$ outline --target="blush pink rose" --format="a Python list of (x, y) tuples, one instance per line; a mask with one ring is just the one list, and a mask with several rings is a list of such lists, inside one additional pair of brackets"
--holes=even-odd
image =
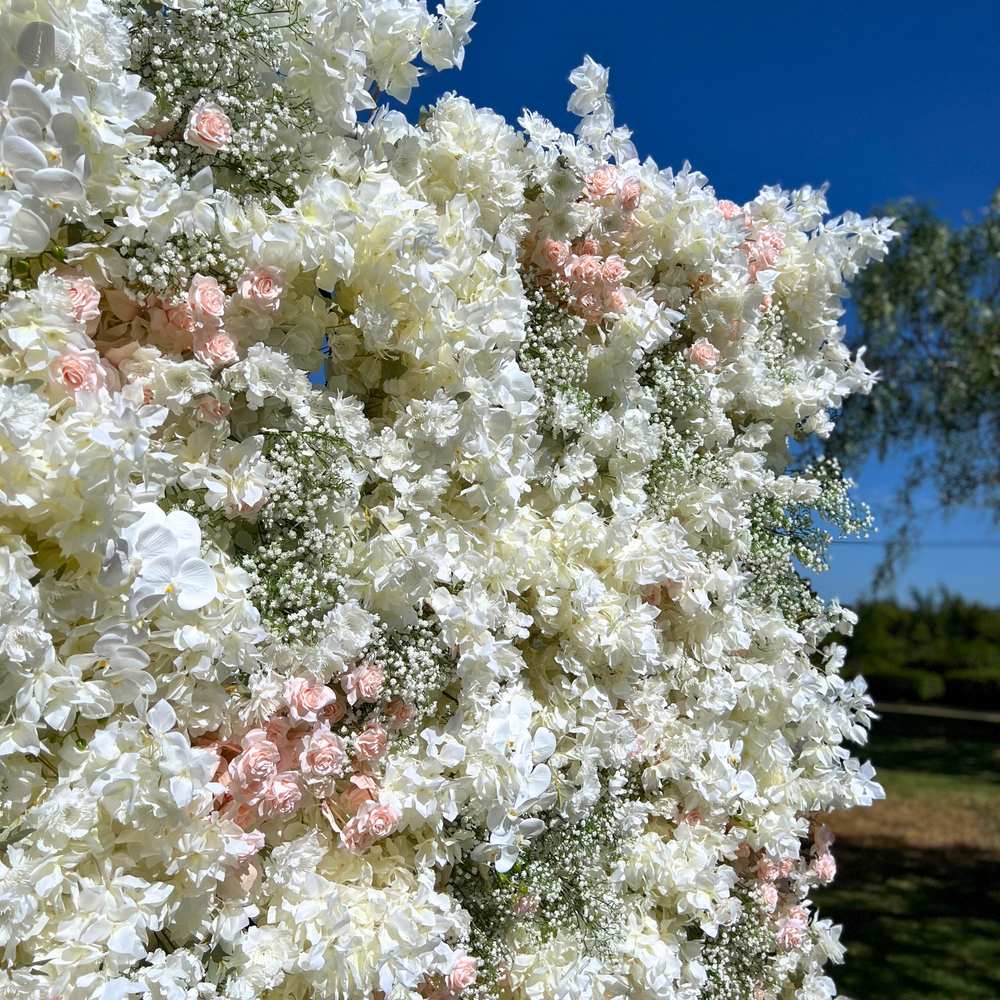
[(799, 946), (805, 941), (807, 926), (801, 921), (784, 918), (778, 922), (778, 942), (785, 951)]
[(726, 220), (730, 220), (734, 218), (739, 214), (741, 210), (735, 203), (727, 199), (719, 201), (716, 208), (717, 212)]
[(454, 993), (460, 993), (475, 984), (477, 976), (477, 961), (470, 956), (462, 955), (456, 961), (452, 970), (445, 978), (445, 986)]
[(243, 752), (229, 764), (230, 777), (237, 782), (241, 788), (248, 791), (256, 788), (277, 772), (281, 755), (277, 744), (268, 739), (263, 729), (249, 730), (242, 740)]
[(779, 900), (779, 891), (773, 883), (766, 883), (760, 886), (760, 893), (765, 905), (769, 909), (773, 909), (777, 904)]
[(80, 392), (95, 392), (107, 382), (107, 373), (100, 363), (100, 357), (95, 350), (87, 348), (81, 349), (69, 343), (58, 357), (51, 361), (48, 368), (50, 379), (49, 388), (54, 394), (63, 398), (73, 396)]
[(704, 370), (715, 370), (721, 358), (721, 352), (706, 338), (702, 337), (697, 339), (690, 349), (690, 360)]
[(325, 725), (321, 725), (306, 738), (304, 748), (299, 756), (299, 765), (303, 774), (326, 778), (341, 774), (348, 761), (348, 757), (344, 741), (341, 737), (335, 734)]
[(353, 854), (360, 855), (364, 853), (377, 841), (389, 836), (396, 828), (401, 818), (400, 810), (391, 805), (378, 805), (372, 802), (365, 802), (356, 815), (345, 825), (341, 834), (342, 843)]
[(187, 301), (197, 321), (210, 326), (219, 326), (226, 306), (226, 295), (214, 277), (195, 274), (191, 281), (187, 295)]
[(616, 205), (622, 212), (629, 213), (634, 211), (639, 205), (641, 198), (642, 188), (640, 180), (634, 177), (630, 177), (623, 181), (616, 198)]
[(370, 722), (356, 735), (354, 743), (355, 757), (362, 761), (372, 761), (377, 760), (383, 756), (387, 749), (388, 740), (386, 730), (379, 724), (375, 722)]
[(622, 283), (628, 275), (628, 269), (623, 259), (618, 254), (612, 254), (604, 260), (601, 271), (601, 275), (604, 282), (610, 285), (618, 285)]
[(603, 262), (600, 256), (589, 254), (571, 256), (567, 262), (565, 272), (568, 278), (578, 286), (585, 287), (592, 287), (603, 278)]
[(185, 141), (207, 153), (216, 154), (227, 146), (232, 136), (232, 125), (228, 116), (221, 107), (202, 98), (190, 111), (183, 137)]
[(194, 336), (193, 349), (196, 359), (208, 367), (213, 369), (236, 362), (239, 357), (237, 350), (237, 341), (235, 337), (223, 328), (201, 330)]
[(779, 877), (786, 878), (798, 870), (798, 859), (793, 857), (784, 857), (780, 859), (778, 866)]
[(835, 836), (831, 828), (826, 824), (822, 824), (817, 829), (814, 836), (815, 849), (818, 854), (822, 855), (829, 852), (835, 840)]
[(832, 855), (826, 854), (813, 860), (810, 867), (820, 881), (825, 884), (831, 882), (835, 878), (837, 869), (836, 862)]
[(394, 698), (385, 705), (385, 713), (392, 727), (396, 729), (403, 729), (416, 718), (417, 712), (415, 706), (408, 704), (399, 698)]
[(100, 318), (100, 303), (101, 293), (91, 278), (83, 276), (70, 279), (69, 296), (74, 319), (78, 322), (88, 324)]
[(258, 808), (262, 817), (269, 818), (279, 815), (288, 816), (298, 810), (302, 800), (302, 789), (298, 775), (284, 771), (273, 776), (264, 783), (261, 798), (258, 804)]
[(376, 701), (379, 692), (384, 682), (384, 674), (382, 669), (372, 658), (366, 657), (357, 667), (345, 676), (342, 682), (349, 706), (358, 703), (370, 703)]
[(280, 303), (287, 290), (287, 283), (284, 271), (279, 268), (270, 266), (258, 266), (239, 278), (237, 285), (237, 289), (245, 304), (255, 312), (276, 312), (280, 307)]
[(349, 780), (351, 787), (342, 793), (340, 799), (345, 808), (351, 811), (357, 811), (365, 802), (378, 800), (380, 790), (378, 784), (372, 775), (363, 771), (357, 771), (350, 776)]
[(587, 177), (585, 182), (588, 195), (592, 198), (602, 198), (614, 192), (617, 182), (617, 168), (613, 165), (607, 164), (598, 168)]
[(534, 261), (541, 270), (554, 271), (561, 269), (569, 258), (570, 252), (569, 246), (564, 242), (547, 238), (537, 245), (534, 255)]
[(578, 294), (576, 298), (576, 305), (578, 313), (589, 323), (599, 323), (605, 313), (605, 303), (602, 294), (594, 289), (589, 289)]
[(765, 857), (760, 859), (756, 867), (757, 877), (760, 882), (773, 882), (779, 877), (780, 873), (779, 866), (769, 859)]
[(170, 350), (180, 352), (192, 349), (193, 331), (198, 327), (198, 322), (187, 300), (182, 300), (177, 303), (166, 304), (163, 308), (150, 308), (150, 332), (155, 336), (158, 343)]
[(206, 423), (219, 424), (228, 417), (231, 411), (231, 405), (227, 402), (221, 401), (211, 396), (206, 396), (201, 399), (198, 408), (198, 418)]
[(604, 296), (604, 312), (608, 312), (620, 315), (626, 310), (628, 303), (628, 297), (624, 288), (618, 287), (610, 290)]
[(602, 252), (600, 243), (592, 234), (588, 233), (583, 239), (574, 244), (573, 249), (574, 253), (582, 255), (596, 255), (600, 256)]
[(289, 679), (284, 686), (283, 696), (288, 706), (291, 718), (297, 721), (316, 723), (319, 713), (323, 708), (336, 700), (336, 694), (317, 677), (311, 675), (307, 677), (298, 677)]
[(786, 917), (790, 920), (794, 920), (804, 924), (808, 924), (809, 915), (808, 910), (799, 905), (793, 905), (787, 909)]
[(343, 697), (335, 692), (335, 700), (324, 707), (320, 713), (320, 717), (329, 724), (335, 723), (344, 717), (346, 713), (346, 704)]

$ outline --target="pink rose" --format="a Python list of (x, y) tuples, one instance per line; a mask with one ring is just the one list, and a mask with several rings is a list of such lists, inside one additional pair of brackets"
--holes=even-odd
[(808, 910), (799, 905), (793, 905), (788, 908), (786, 915), (788, 919), (800, 922), (804, 924), (808, 923), (809, 915)]
[(829, 852), (835, 840), (835, 836), (831, 828), (826, 823), (819, 826), (814, 835), (815, 850), (817, 854), (822, 855)]
[(302, 789), (299, 776), (293, 773), (285, 772), (274, 775), (264, 783), (261, 799), (258, 806), (261, 816), (265, 818), (269, 818), (278, 815), (287, 816), (292, 814), (299, 808), (302, 798)]
[(778, 922), (778, 942), (785, 951), (799, 946), (805, 941), (807, 926), (800, 921), (784, 918)]
[(603, 261), (599, 256), (590, 254), (584, 255), (574, 255), (569, 258), (565, 268), (565, 272), (568, 278), (579, 286), (592, 287), (603, 277)]
[(697, 339), (690, 349), (689, 354), (691, 361), (704, 370), (714, 370), (721, 360), (721, 352), (706, 338), (702, 337)]
[(799, 863), (797, 858), (791, 857), (785, 857), (780, 859), (778, 867), (779, 873), (779, 877), (786, 878), (798, 870)]
[(768, 227), (759, 232), (755, 239), (741, 244), (740, 249), (746, 253), (748, 260), (749, 283), (755, 283), (758, 271), (775, 268), (779, 254), (784, 247), (784, 240), (780, 233)]
[(621, 211), (625, 213), (633, 212), (638, 207), (641, 198), (642, 188), (640, 180), (634, 177), (631, 177), (624, 180), (616, 197), (616, 204)]
[(758, 863), (756, 869), (758, 880), (762, 882), (774, 882), (779, 876), (779, 867), (772, 861), (768, 858), (764, 857)]
[(236, 338), (223, 328), (216, 329), (204, 329), (198, 332), (194, 339), (193, 348), (196, 359), (209, 368), (215, 368), (236, 362), (238, 358)]
[(628, 275), (628, 269), (623, 259), (618, 254), (612, 254), (605, 259), (602, 266), (602, 278), (604, 282), (610, 285), (618, 285), (622, 283)]
[(101, 294), (92, 279), (88, 277), (78, 277), (70, 280), (70, 286), (69, 295), (74, 318), (78, 322), (86, 324), (98, 319), (100, 315), (100, 302)]
[(232, 136), (232, 123), (220, 106), (201, 98), (190, 111), (183, 137), (185, 141), (207, 153), (215, 154), (226, 147)]
[(349, 780), (351, 787), (341, 794), (340, 799), (345, 808), (352, 811), (359, 809), (365, 802), (377, 800), (379, 795), (379, 787), (373, 776), (362, 771), (358, 771), (351, 775)]
[(366, 657), (356, 668), (345, 676), (342, 683), (347, 697), (348, 704), (353, 705), (359, 702), (368, 703), (376, 701), (384, 680), (384, 674), (382, 668), (374, 662), (373, 657)]
[(537, 247), (534, 254), (534, 261), (540, 269), (548, 271), (560, 270), (566, 262), (570, 254), (567, 243), (546, 238)]
[(284, 686), (283, 696), (289, 708), (289, 713), (293, 720), (313, 723), (317, 721), (319, 711), (337, 699), (335, 693), (313, 674), (307, 677), (298, 677), (289, 679)]
[(607, 164), (598, 168), (587, 177), (585, 182), (588, 196), (592, 198), (602, 198), (614, 191), (617, 181), (617, 168), (613, 165)]
[(191, 349), (193, 339), (192, 335), (198, 324), (197, 320), (187, 300), (181, 300), (180, 302), (150, 309), (150, 332), (155, 335), (157, 342), (169, 350), (180, 352)]
[(573, 253), (581, 255), (596, 255), (600, 256), (602, 253), (601, 245), (598, 241), (592, 234), (588, 233), (584, 238), (573, 245)]
[(369, 849), (375, 842), (388, 836), (395, 830), (401, 818), (400, 810), (391, 805), (377, 805), (372, 802), (365, 802), (356, 815), (345, 825), (341, 834), (342, 843), (353, 854), (360, 855)]
[(268, 266), (259, 266), (239, 278), (237, 290), (247, 306), (256, 312), (276, 312), (280, 307), (280, 302), (287, 290), (287, 284), (284, 272), (279, 268)]
[(48, 369), (50, 378), (49, 389), (55, 394), (62, 397), (72, 396), (80, 392), (95, 392), (106, 383), (107, 373), (100, 363), (100, 357), (94, 349), (81, 349), (72, 344), (68, 344), (61, 355), (50, 362)]
[(329, 724), (335, 723), (344, 717), (346, 713), (346, 704), (344, 698), (339, 694), (335, 693), (335, 700), (330, 703), (323, 708), (320, 714), (321, 718)]
[(200, 420), (217, 425), (227, 418), (231, 411), (231, 407), (229, 403), (221, 401), (211, 396), (206, 395), (200, 400), (198, 408), (198, 416)]
[(777, 904), (779, 900), (779, 892), (773, 883), (766, 883), (760, 886), (760, 894), (768, 910), (773, 909)]
[(386, 730), (376, 722), (369, 722), (355, 738), (354, 744), (355, 756), (359, 761), (373, 761), (382, 757), (386, 753), (388, 740)]
[(837, 869), (836, 862), (832, 855), (826, 854), (813, 860), (810, 867), (820, 881), (825, 884), (831, 882), (835, 878)]
[(385, 713), (392, 727), (396, 729), (403, 729), (416, 718), (417, 712), (415, 706), (407, 704), (401, 698), (394, 698), (385, 705)]
[(226, 302), (226, 295), (215, 278), (199, 274), (195, 274), (191, 281), (187, 296), (188, 303), (196, 319), (205, 325), (216, 326), (221, 325), (221, 318), (225, 310)]
[(249, 730), (242, 740), (243, 752), (232, 761), (229, 766), (230, 776), (245, 790), (253, 790), (277, 772), (280, 761), (280, 752), (278, 746), (266, 737), (265, 731), (261, 729)]
[(730, 220), (736, 217), (740, 213), (740, 209), (735, 203), (730, 200), (725, 199), (719, 201), (716, 207), (717, 212), (726, 220)]
[(605, 312), (605, 305), (603, 296), (596, 290), (590, 289), (577, 295), (576, 301), (577, 312), (589, 323), (599, 323)]
[(327, 725), (321, 725), (306, 738), (305, 747), (299, 756), (299, 764), (303, 774), (326, 778), (339, 775), (348, 761), (348, 757), (343, 739), (331, 731)]
[(445, 978), (445, 986), (454, 993), (459, 993), (475, 984), (477, 976), (477, 964), (476, 959), (462, 954), (457, 960), (452, 970)]
[(605, 294), (604, 299), (604, 311), (620, 315), (624, 312), (628, 304), (628, 297), (626, 292), (622, 287), (618, 287)]

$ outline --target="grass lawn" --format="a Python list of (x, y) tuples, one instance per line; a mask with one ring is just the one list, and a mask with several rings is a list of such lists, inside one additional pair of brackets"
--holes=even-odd
[(842, 939), (849, 949), (846, 964), (831, 971), (842, 993), (857, 1000), (992, 1000), (1000, 999), (1000, 726), (887, 714), (877, 725), (867, 753), (876, 764), (888, 798), (867, 809), (832, 815), (829, 820), (837, 835), (838, 876), (833, 885), (815, 895), (820, 913), (846, 925)]

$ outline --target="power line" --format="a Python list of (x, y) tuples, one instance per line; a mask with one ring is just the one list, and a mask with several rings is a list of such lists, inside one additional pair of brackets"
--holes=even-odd
[[(1000, 547), (1000, 539), (964, 540), (932, 540), (912, 542), (912, 548), (993, 548)], [(833, 539), (831, 544), (848, 545), (875, 546), (884, 546), (891, 543), (887, 540), (863, 539)]]

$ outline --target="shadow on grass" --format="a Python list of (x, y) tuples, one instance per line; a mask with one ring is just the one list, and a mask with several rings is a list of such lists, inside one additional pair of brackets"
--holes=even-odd
[(996, 1000), (1000, 995), (1000, 862), (965, 856), (947, 857), (936, 851), (858, 848), (842, 844), (838, 854), (838, 875), (834, 885), (814, 896), (821, 914), (846, 925), (842, 939), (848, 950), (845, 966), (831, 970), (841, 993), (858, 1000)]
[(855, 751), (882, 769), (889, 799), (868, 812), (840, 814), (842, 832), (835, 849), (839, 871), (833, 885), (814, 894), (820, 914), (844, 925), (842, 941), (848, 949), (844, 966), (829, 969), (841, 993), (856, 1000), (1000, 1000), (1000, 854), (993, 835), (1000, 825), (1000, 725), (886, 713), (874, 726), (870, 744)]
[(854, 753), (863, 759), (871, 757), (877, 768), (905, 771), (922, 771), (945, 775), (973, 777), (982, 782), (1000, 784), (1000, 724), (885, 713), (873, 726), (870, 742), (864, 747), (854, 749)]

